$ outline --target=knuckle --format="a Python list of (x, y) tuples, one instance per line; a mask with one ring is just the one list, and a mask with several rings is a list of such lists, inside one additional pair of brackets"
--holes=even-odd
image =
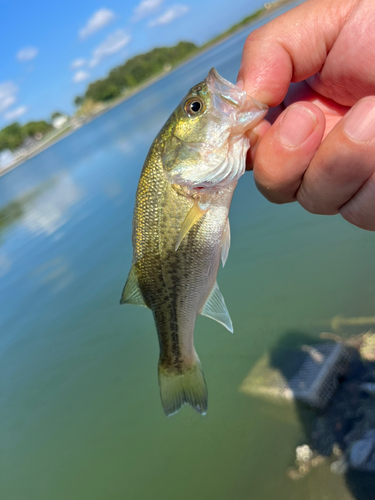
[(320, 209), (319, 208), (316, 204), (314, 200), (309, 197), (305, 195), (300, 193), (300, 190), (297, 194), (297, 200), (300, 205), (307, 211), (312, 214), (320, 215), (322, 214)]
[(297, 188), (283, 176), (277, 168), (262, 168), (258, 162), (254, 166), (254, 178), (260, 192), (270, 201), (277, 204), (282, 204), (291, 202), (297, 200), (295, 195)]
[(255, 180), (256, 187), (263, 196), (270, 202), (275, 204), (280, 205), (288, 203), (295, 201), (295, 197), (287, 195), (282, 192), (278, 190), (271, 189), (268, 185), (264, 185), (260, 183)]
[(248, 36), (246, 40), (244, 46), (246, 50), (250, 44), (251, 45), (255, 42), (260, 40), (263, 38), (264, 28), (260, 27), (252, 31)]
[(244, 53), (251, 52), (259, 47), (267, 46), (270, 44), (274, 44), (275, 42), (274, 32), (271, 26), (266, 24), (252, 31), (248, 36), (244, 44)]
[(375, 206), (374, 201), (375, 181), (375, 177), (373, 174), (357, 193), (349, 201), (342, 205), (339, 211), (343, 218), (350, 223), (360, 228), (371, 231), (375, 231)]
[(345, 205), (340, 209), (340, 214), (345, 220), (351, 224), (356, 226), (362, 229), (371, 231), (375, 231), (375, 215), (371, 218), (368, 217), (368, 215), (362, 212), (356, 207), (351, 204)]
[(297, 200), (300, 205), (307, 211), (312, 214), (319, 215), (334, 215), (338, 213), (338, 209), (330, 204), (329, 201), (323, 199), (316, 193), (310, 193), (302, 184), (300, 188), (297, 193)]

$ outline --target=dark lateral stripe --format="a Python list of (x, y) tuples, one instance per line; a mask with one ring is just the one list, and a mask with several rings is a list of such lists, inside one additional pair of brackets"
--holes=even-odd
[(181, 354), (179, 342), (179, 338), (177, 320), (175, 308), (171, 307), (170, 323), (171, 341), (171, 349), (173, 356), (173, 364), (176, 369), (181, 369)]
[(169, 305), (166, 305), (161, 309), (154, 311), (154, 317), (157, 328), (159, 340), (161, 363), (166, 367), (172, 367), (176, 370), (180, 370), (182, 366), (181, 350), (180, 345), (176, 311), (174, 307)]

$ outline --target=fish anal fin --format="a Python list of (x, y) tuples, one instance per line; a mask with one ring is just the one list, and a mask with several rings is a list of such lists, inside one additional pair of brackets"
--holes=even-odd
[(233, 334), (233, 327), (232, 322), (223, 297), (216, 282), (200, 314), (204, 316), (208, 317), (216, 321), (224, 326)]
[(120, 304), (129, 304), (138, 305), (146, 307), (148, 306), (145, 303), (141, 292), (138, 283), (138, 281), (135, 270), (135, 266), (133, 265), (129, 273), (129, 275), (123, 290), (120, 302)]
[(201, 217), (207, 213), (208, 209), (202, 209), (200, 206), (198, 201), (195, 201), (193, 205), (186, 216), (179, 233), (175, 247), (175, 251), (177, 251), (182, 241), (186, 235), (192, 227)]
[(221, 249), (221, 256), (222, 266), (224, 267), (228, 256), (231, 242), (231, 240), (229, 218), (228, 218), (226, 222), (226, 224), (223, 231)]

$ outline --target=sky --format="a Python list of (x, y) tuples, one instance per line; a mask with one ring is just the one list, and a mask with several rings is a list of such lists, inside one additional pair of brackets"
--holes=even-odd
[(0, 17), (1, 21), (0, 42), (2, 49), (0, 69), (0, 129), (16, 121), (23, 123), (32, 120), (49, 119), (54, 111), (73, 114), (75, 96), (84, 94), (89, 83), (107, 75), (110, 69), (125, 62), (128, 58), (158, 46), (171, 46), (182, 40), (191, 41), (199, 45), (228, 28), (263, 5), (262, 0), (180, 0), (57, 0), (36, 0), (29, 2), (22, 0), (0, 0)]

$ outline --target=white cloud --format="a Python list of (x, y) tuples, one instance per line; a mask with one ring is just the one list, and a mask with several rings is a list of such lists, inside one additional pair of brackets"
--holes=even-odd
[(50, 236), (59, 229), (69, 220), (71, 215), (70, 210), (83, 196), (83, 192), (70, 176), (62, 174), (58, 177), (56, 185), (31, 202), (23, 219), (23, 223), (29, 231), (37, 235), (44, 233)]
[(96, 66), (101, 60), (111, 55), (116, 53), (126, 46), (130, 42), (131, 38), (129, 34), (128, 34), (122, 30), (118, 30), (107, 37), (103, 43), (101, 44), (93, 51), (93, 55), (91, 61), (89, 62), (89, 66), (92, 67)]
[(81, 67), (85, 65), (86, 64), (86, 60), (82, 58), (74, 60), (71, 64), (71, 69), (76, 69)]
[(30, 61), (36, 57), (38, 53), (38, 49), (34, 47), (26, 47), (20, 50), (19, 50), (16, 56), (19, 61), (24, 62)]
[(174, 5), (157, 18), (153, 20), (148, 23), (148, 27), (152, 27), (160, 25), (168, 24), (177, 18), (182, 16), (187, 13), (191, 9), (185, 5)]
[(4, 115), (5, 119), (10, 120), (14, 120), (22, 116), (27, 110), (28, 109), (27, 106), (20, 106), (15, 109), (10, 111)]
[(80, 70), (75, 73), (73, 77), (73, 82), (78, 83), (83, 81), (87, 79), (90, 75), (89, 73), (83, 70)]
[(114, 12), (108, 9), (102, 8), (95, 12), (88, 20), (86, 24), (79, 32), (80, 38), (84, 39), (95, 33), (111, 22), (112, 22), (115, 16)]
[(134, 16), (133, 20), (135, 21), (140, 19), (148, 15), (160, 6), (164, 1), (165, 0), (143, 0), (135, 7), (134, 12)]
[(0, 114), (4, 111), (9, 107), (15, 103), (16, 99), (16, 93), (18, 92), (18, 88), (13, 82), (9, 81), (1, 83), (0, 84)]

